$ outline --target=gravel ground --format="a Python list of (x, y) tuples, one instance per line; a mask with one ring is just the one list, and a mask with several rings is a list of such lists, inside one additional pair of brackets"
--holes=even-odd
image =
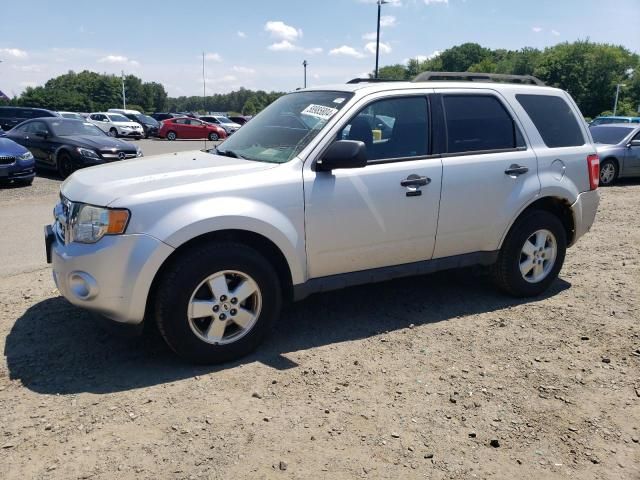
[(177, 360), (154, 334), (141, 336), (73, 307), (57, 294), (47, 268), (0, 278), (0, 336), (4, 343), (4, 360), (0, 365), (0, 475), (3, 479), (46, 478), (144, 479), (171, 478), (333, 479), (360, 478), (640, 479), (640, 182), (631, 182), (601, 190), (602, 201), (594, 229), (569, 251), (560, 279), (546, 296), (522, 303), (497, 293), (483, 276), (468, 269), (318, 295), (288, 308), (269, 340), (259, 351), (240, 362), (214, 367), (194, 367)]

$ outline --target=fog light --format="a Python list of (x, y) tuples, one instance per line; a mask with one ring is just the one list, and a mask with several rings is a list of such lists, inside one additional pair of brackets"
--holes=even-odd
[(69, 276), (69, 289), (76, 297), (82, 300), (89, 300), (95, 297), (98, 292), (97, 284), (94, 278), (90, 275), (84, 272), (72, 272)]

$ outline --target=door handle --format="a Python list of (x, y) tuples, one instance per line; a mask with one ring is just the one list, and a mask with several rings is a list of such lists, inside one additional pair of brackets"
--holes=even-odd
[(529, 168), (525, 166), (521, 166), (516, 164), (512, 164), (509, 168), (505, 170), (504, 174), (511, 176), (518, 176), (524, 174), (526, 174), (529, 170)]
[(431, 181), (431, 179), (427, 177), (423, 176), (419, 176), (415, 174), (413, 174), (401, 181), (401, 186), (406, 187), (419, 187), (428, 185)]

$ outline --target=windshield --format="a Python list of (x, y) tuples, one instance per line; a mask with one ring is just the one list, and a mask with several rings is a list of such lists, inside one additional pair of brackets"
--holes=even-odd
[(312, 141), (333, 115), (346, 105), (353, 94), (346, 92), (314, 91), (288, 94), (278, 99), (220, 145), (217, 152), (222, 155), (235, 156), (251, 160), (274, 163), (284, 163), (290, 161)]
[(108, 116), (112, 122), (131, 122), (131, 120), (122, 115), (118, 114), (109, 114)]
[(105, 136), (105, 133), (93, 124), (82, 121), (72, 120), (53, 121), (49, 124), (55, 136), (73, 136), (77, 135), (88, 136)]
[(617, 144), (619, 143), (634, 130), (634, 128), (618, 127), (596, 127), (590, 127), (591, 134), (595, 143), (604, 144)]
[(215, 117), (222, 123), (226, 123), (228, 124), (232, 123), (236, 123), (234, 122), (228, 118), (223, 116), (217, 116), (219, 117)]
[(60, 115), (64, 118), (69, 119), (80, 120), (84, 121), (84, 119), (80, 114), (74, 113), (63, 113)]
[(138, 120), (139, 120), (144, 123), (151, 125), (157, 125), (158, 123), (155, 119), (151, 117), (146, 115), (140, 114), (141, 115), (137, 115)]

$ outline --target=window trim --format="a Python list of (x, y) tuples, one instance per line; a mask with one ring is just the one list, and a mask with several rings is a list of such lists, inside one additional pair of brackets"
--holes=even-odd
[[(415, 93), (404, 95), (387, 95), (372, 99), (363, 105), (352, 115), (348, 118), (338, 131), (337, 134), (343, 131), (360, 113), (371, 105), (380, 101), (413, 98), (424, 98), (427, 104), (428, 122), (427, 126), (428, 134), (428, 154), (422, 155), (407, 157), (401, 157), (385, 158), (373, 160), (367, 160), (367, 164), (364, 168), (375, 165), (413, 161), (440, 158), (441, 154), (434, 153), (433, 144), (433, 124), (432, 99), (433, 93)], [(314, 171), (315, 169), (315, 163), (326, 151), (333, 143), (339, 139), (337, 137), (332, 139), (314, 160)]]
[[(444, 144), (442, 148), (441, 158), (449, 158), (459, 156), (480, 155), (526, 151), (529, 149), (527, 139), (516, 122), (512, 114), (507, 107), (504, 102), (497, 94), (486, 91), (477, 91), (473, 92), (465, 91), (460, 92), (441, 92), (437, 93), (440, 97), (442, 121), (444, 133)], [(447, 116), (444, 101), (444, 97), (462, 97), (462, 96), (485, 97), (490, 97), (496, 99), (500, 106), (511, 120), (513, 137), (517, 145), (517, 132), (519, 131), (521, 137), (525, 146), (497, 149), (474, 150), (459, 152), (449, 152), (449, 131), (447, 123)]]

